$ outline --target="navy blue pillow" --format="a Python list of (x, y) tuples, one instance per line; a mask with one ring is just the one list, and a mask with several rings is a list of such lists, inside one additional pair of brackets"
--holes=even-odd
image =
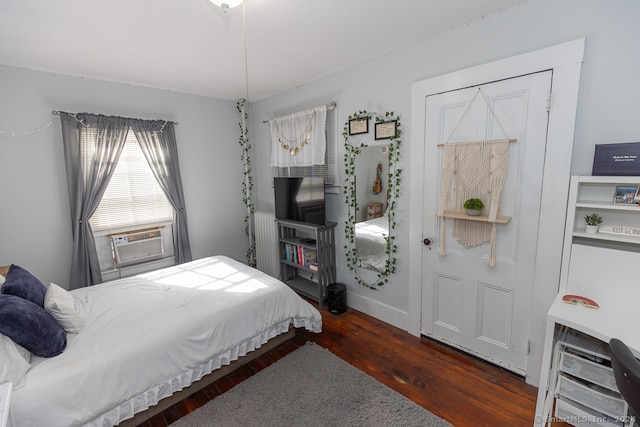
[(44, 284), (24, 269), (16, 265), (12, 264), (7, 273), (5, 282), (0, 289), (1, 294), (5, 294), (14, 295), (32, 302), (40, 307), (44, 307), (44, 300), (47, 288)]
[(13, 295), (0, 295), (0, 332), (28, 350), (34, 355), (42, 357), (52, 357), (61, 354), (66, 346), (66, 334), (61, 325), (42, 308), (27, 300)]

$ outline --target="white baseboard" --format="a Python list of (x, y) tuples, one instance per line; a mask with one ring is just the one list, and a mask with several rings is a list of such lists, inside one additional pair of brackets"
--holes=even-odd
[(408, 314), (389, 306), (369, 298), (349, 292), (347, 292), (347, 306), (383, 321), (404, 331), (408, 331)]

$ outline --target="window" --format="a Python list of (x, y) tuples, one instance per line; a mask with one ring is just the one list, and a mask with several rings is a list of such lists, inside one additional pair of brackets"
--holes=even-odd
[(132, 228), (139, 226), (169, 221), (173, 221), (173, 209), (160, 187), (149, 166), (139, 145), (134, 133), (130, 128), (124, 148), (110, 182), (96, 211), (89, 221), (94, 231), (112, 230), (122, 228)]
[(328, 106), (326, 120), (326, 140), (325, 161), (325, 165), (317, 165), (305, 167), (272, 167), (272, 176), (293, 177), (312, 176), (325, 178), (325, 185), (335, 187), (339, 186), (338, 180), (337, 161), (337, 141), (338, 137), (337, 128), (337, 108)]

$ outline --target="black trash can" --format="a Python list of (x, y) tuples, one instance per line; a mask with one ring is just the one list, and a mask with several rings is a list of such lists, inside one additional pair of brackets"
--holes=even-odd
[(327, 286), (328, 295), (327, 297), (328, 307), (330, 312), (336, 314), (340, 314), (345, 312), (347, 308), (346, 301), (346, 286), (341, 283), (333, 283)]

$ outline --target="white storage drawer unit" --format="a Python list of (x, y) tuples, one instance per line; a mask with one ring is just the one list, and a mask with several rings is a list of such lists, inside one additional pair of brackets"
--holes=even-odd
[(596, 363), (565, 351), (566, 352), (562, 352), (560, 366), (561, 371), (568, 373), (574, 376), (614, 391), (618, 391), (613, 374), (613, 369), (602, 364)]
[(621, 419), (627, 415), (626, 403), (622, 398), (615, 396), (615, 392), (606, 389), (587, 386), (565, 376), (560, 375), (558, 385), (558, 395), (563, 396), (609, 416)]
[(586, 422), (590, 426), (612, 427), (617, 426), (621, 427), (624, 425), (622, 421), (607, 417), (590, 409), (578, 404), (578, 403), (566, 401), (562, 399), (556, 399), (556, 418), (563, 420), (565, 422), (575, 426), (583, 426)]

